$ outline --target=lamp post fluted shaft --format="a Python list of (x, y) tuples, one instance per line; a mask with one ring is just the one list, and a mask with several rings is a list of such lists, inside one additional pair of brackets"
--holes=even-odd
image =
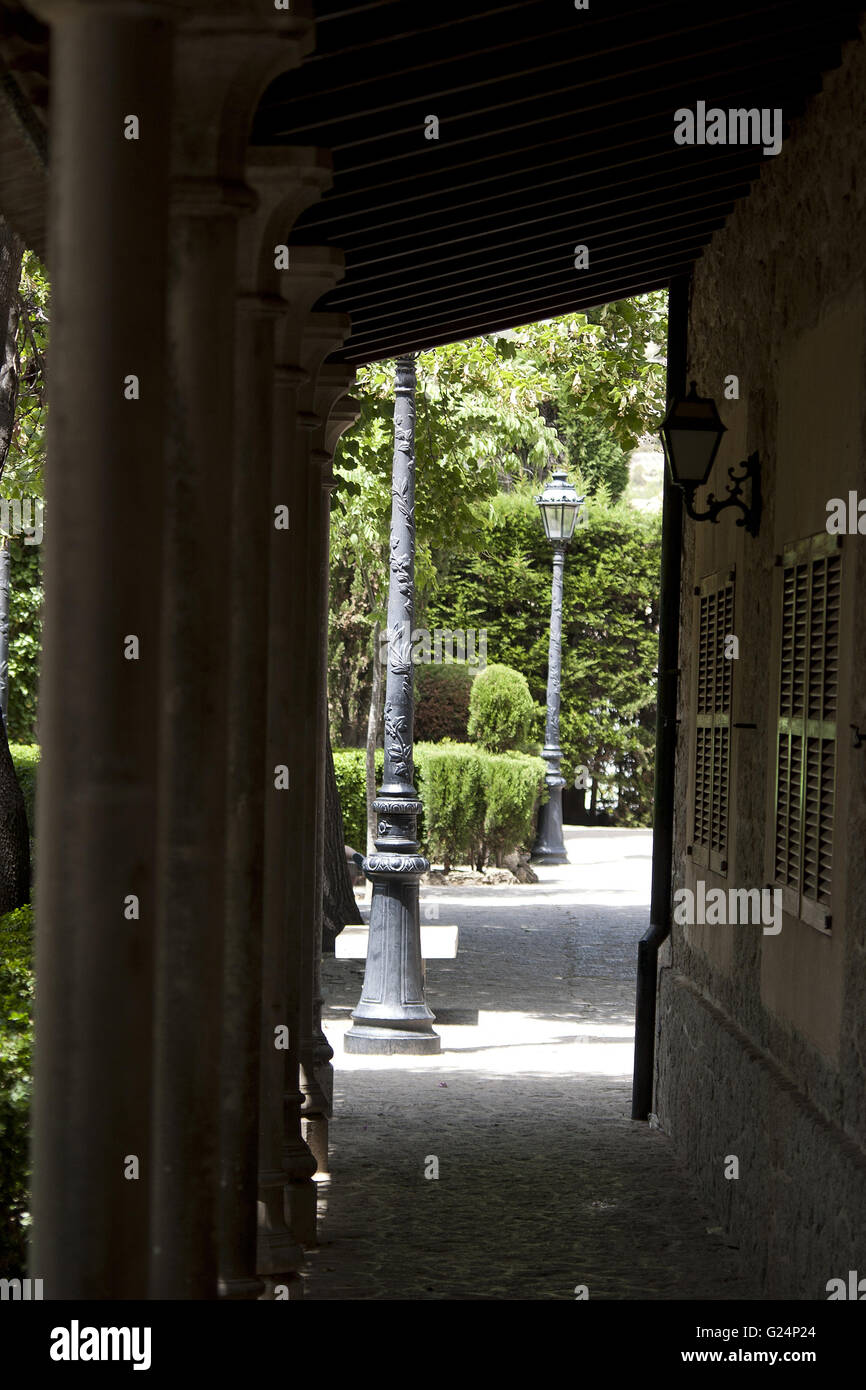
[(419, 852), (416, 821), (422, 806), (413, 782), (414, 682), (411, 639), (414, 615), (415, 357), (408, 354), (397, 359), (388, 613), (388, 654), (384, 724), (384, 779), (374, 806), (378, 821), (377, 851), (365, 860), (365, 873), (373, 885), (366, 966), (361, 998), (343, 1043), (349, 1053), (438, 1053), (441, 1039), (432, 1026), (435, 1017), (425, 1002), (420, 943), (419, 880), (430, 864)]
[(553, 545), (553, 564), (545, 741), (543, 756), (547, 764), (546, 782), (550, 799), (540, 808), (536, 841), (532, 855), (534, 862), (567, 863), (568, 859), (563, 839), (562, 820), (562, 789), (565, 784), (560, 771), (562, 752), (559, 743), (559, 728), (561, 685), (561, 648), (565, 541), (555, 541)]

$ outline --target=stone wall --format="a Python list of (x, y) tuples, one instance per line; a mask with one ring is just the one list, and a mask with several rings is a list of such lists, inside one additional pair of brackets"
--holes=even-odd
[[(787, 542), (826, 531), (827, 501), (853, 491), (866, 498), (866, 297), (866, 44), (860, 36), (793, 127), (779, 156), (771, 159), (695, 268), (689, 326), (689, 374), (702, 394), (715, 396), (727, 429), (711, 483), (722, 494), (726, 468), (757, 450), (761, 459), (765, 505), (759, 537), (753, 540), (728, 516), (717, 526), (684, 523), (675, 886), (693, 886), (697, 876), (718, 887), (760, 887), (770, 883), (778, 687), (780, 553)], [(866, 729), (866, 646), (858, 626), (866, 595), (865, 538), (846, 536), (843, 552), (843, 645), (837, 733), (836, 833), (831, 933), (827, 934), (786, 913), (779, 936), (763, 935), (759, 926), (675, 927), (660, 960), (655, 1109), (771, 1297), (825, 1298), (827, 1280), (866, 1266), (866, 747), (855, 749), (849, 724)], [(736, 570), (735, 628), (741, 651), (734, 668), (733, 721), (758, 727), (732, 731), (728, 872), (723, 876), (697, 869), (689, 855), (694, 697), (694, 585), (722, 568)], [(725, 1156), (739, 1157), (740, 1178), (724, 1179)], [(732, 374), (739, 379), (739, 400), (726, 400), (723, 386)]]

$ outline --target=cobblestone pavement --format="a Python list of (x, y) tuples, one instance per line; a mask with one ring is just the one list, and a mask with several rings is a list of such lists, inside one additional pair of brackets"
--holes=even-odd
[(541, 868), (539, 885), (422, 888), (422, 917), (460, 925), (458, 959), (428, 963), (427, 993), (443, 1043), (440, 1057), (366, 1057), (345, 1055), (341, 1041), (360, 993), (363, 961), (325, 960), (325, 1028), (335, 1053), (335, 1112), (331, 1127), (331, 1174), (319, 1184), (321, 1246), (308, 1257), (306, 1297), (315, 1300), (573, 1300), (577, 1285), (587, 1285), (589, 1299), (730, 1299), (756, 1296), (740, 1275), (738, 1258), (702, 1206), (663, 1132), (630, 1119), (636, 943), (647, 926), (651, 833), (568, 829), (569, 866)]

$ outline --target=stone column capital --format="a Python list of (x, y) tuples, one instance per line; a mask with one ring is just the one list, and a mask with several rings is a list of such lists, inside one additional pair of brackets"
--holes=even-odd
[(314, 39), (310, 0), (292, 0), (291, 11), (277, 10), (271, 0), (212, 0), (182, 8), (184, 22), (176, 27), (174, 39), (173, 102), (174, 172), (194, 176), (205, 173), (238, 179), (243, 177), (253, 120), (263, 92), (277, 76), (297, 66), (312, 50)]
[(278, 364), (275, 369), (275, 382), (278, 387), (289, 388), (298, 388), (309, 383), (310, 375), (304, 368), (289, 364)]
[(330, 352), (341, 346), (350, 329), (350, 321), (346, 315), (318, 315), (313, 312), (313, 306), (344, 277), (345, 261), (342, 252), (332, 247), (299, 246), (289, 248), (290, 269), (281, 276), (279, 288), (286, 300), (290, 310), (278, 331), (278, 358), (307, 365), (310, 357), (310, 331), (313, 321), (330, 317), (332, 321), (339, 317), (345, 330), (335, 337), (334, 345), (321, 355), (320, 361)]
[(217, 216), (229, 216), (240, 217), (253, 211), (257, 206), (258, 200), (255, 191), (240, 181), (205, 176), (201, 178), (182, 176), (171, 179), (170, 187), (170, 212), (175, 215), (212, 217)]
[(180, 0), (29, 0), (27, 7), (46, 24), (55, 25), (71, 19), (88, 18), (161, 19), (169, 23), (177, 23), (190, 13), (191, 5)]
[[(298, 270), (303, 275), (305, 248), (289, 248), (288, 240), (299, 216), (332, 186), (332, 162), (328, 152), (314, 147), (268, 146), (248, 146), (243, 177), (258, 197), (255, 212), (242, 229), (239, 250), (239, 282), (243, 288), (252, 291), (264, 291), (283, 298), (285, 307), (293, 301), (293, 290), (299, 285)], [(317, 283), (314, 288), (316, 298), (322, 291)], [(341, 256), (338, 273), (343, 273)]]
[(239, 313), (261, 319), (277, 319), (285, 312), (285, 303), (281, 297), (263, 292), (259, 293), (242, 291), (236, 295), (236, 302)]

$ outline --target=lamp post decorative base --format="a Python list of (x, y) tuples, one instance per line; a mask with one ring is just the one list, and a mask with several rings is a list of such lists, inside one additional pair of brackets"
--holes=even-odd
[[(397, 1054), (424, 1055), (440, 1053), (440, 1036), (431, 1028), (435, 1017), (424, 1000), (418, 900), (420, 877), (430, 866), (421, 853), (379, 853), (367, 857), (364, 868), (373, 885), (365, 979), (360, 1001), (353, 1013), (353, 1025), (344, 1038), (344, 1049), (348, 1053), (390, 1055)], [(409, 800), (400, 804), (400, 811), (413, 817), (420, 802)], [(393, 801), (373, 803), (380, 812), (386, 803), (392, 816), (396, 814)]]
[(565, 864), (569, 861), (563, 838), (562, 815), (562, 788), (565, 780), (560, 778), (552, 785), (548, 782), (550, 796), (548, 802), (540, 808), (536, 841), (531, 854), (531, 863)]
[(569, 860), (566, 852), (543, 847), (533, 850), (530, 861), (532, 865), (551, 864), (556, 865), (567, 864)]
[(345, 1036), (345, 1052), (353, 1054), (402, 1055), (428, 1055), (440, 1053), (441, 1043), (439, 1035), (434, 1032), (424, 1033), (415, 1033), (371, 1027), (353, 1027)]

